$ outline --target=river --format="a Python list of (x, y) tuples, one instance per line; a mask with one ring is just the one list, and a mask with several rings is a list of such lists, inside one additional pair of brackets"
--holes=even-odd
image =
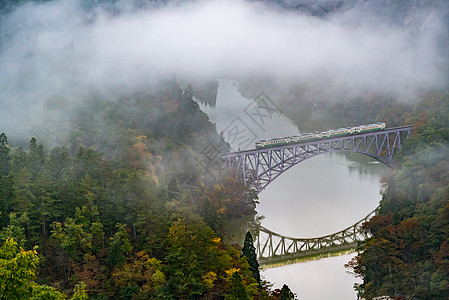
[[(337, 232), (354, 224), (363, 218), (378, 206), (381, 195), (380, 178), (388, 172), (388, 168), (373, 160), (358, 154), (331, 153), (315, 157), (305, 161), (283, 174), (259, 194), (258, 215), (263, 218), (261, 222), (262, 226), (283, 235), (300, 238), (321, 236)], [(257, 109), (253, 101), (242, 97), (238, 90), (238, 83), (230, 80), (219, 80), (219, 85), (216, 104), (214, 108), (202, 106), (202, 110), (207, 113), (211, 121), (215, 123), (219, 132), (224, 131), (224, 136), (234, 150), (254, 149), (254, 139), (294, 135), (300, 132), (292, 122), (281, 113), (282, 109), (277, 112), (276, 99), (271, 99), (267, 103), (272, 109), (264, 112)], [(281, 287), (285, 282), (301, 300), (328, 299), (340, 300), (357, 299), (353, 284), (360, 281), (348, 273), (344, 266), (355, 254), (345, 255), (263, 270), (261, 274), (266, 280), (274, 284), (274, 288)], [(234, 127), (236, 132), (242, 132), (240, 136), (226, 134)]]

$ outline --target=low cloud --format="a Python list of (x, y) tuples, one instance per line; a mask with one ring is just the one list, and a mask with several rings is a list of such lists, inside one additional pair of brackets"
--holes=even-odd
[(17, 8), (4, 17), (1, 25), (0, 72), (0, 125), (6, 131), (20, 122), (38, 121), (48, 108), (48, 99), (68, 99), (74, 103), (91, 93), (111, 97), (137, 91), (145, 91), (155, 82), (174, 73), (179, 77), (198, 80), (216, 78), (241, 78), (258, 75), (269, 76), (285, 81), (313, 82), (346, 90), (362, 90), (383, 91), (405, 97), (427, 89), (439, 88), (444, 85), (443, 62), (438, 45), (440, 21), (436, 13), (426, 13), (425, 24), (412, 34), (409, 27), (373, 21), (365, 22), (367, 12), (355, 9), (324, 18), (315, 17), (239, 0), (213, 1), (175, 2), (162, 6), (137, 10), (117, 4), (116, 12), (99, 8), (87, 9), (78, 0), (61, 0), (37, 4), (29, 3)]

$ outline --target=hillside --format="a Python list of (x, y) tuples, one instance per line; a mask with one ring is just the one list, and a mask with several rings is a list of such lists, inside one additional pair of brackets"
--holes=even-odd
[(449, 94), (431, 94), (423, 96), (410, 113), (402, 115), (403, 124), (414, 124), (413, 136), (405, 142), (402, 154), (398, 162), (398, 167), (394, 169), (390, 177), (385, 179), (384, 184), (388, 187), (380, 204), (380, 209), (377, 215), (364, 225), (365, 230), (374, 236), (358, 247), (359, 255), (347, 265), (363, 280), (363, 284), (355, 286), (360, 296), (369, 299), (376, 296), (388, 295), (397, 299), (447, 299), (449, 295), (449, 258), (448, 254), (449, 232), (449, 162), (448, 150), (449, 140)]
[[(0, 220), (2, 248), (0, 252), (0, 269), (8, 270), (6, 250), (20, 254), (23, 249), (36, 249), (28, 252), (34, 264), (37, 280), (41, 286), (32, 288), (32, 293), (50, 293), (54, 299), (62, 299), (78, 286), (92, 299), (151, 299), (210, 298), (219, 299), (245, 295), (277, 299), (276, 291), (270, 292), (263, 282), (261, 286), (253, 275), (247, 256), (241, 256), (240, 248), (224, 244), (221, 239), (225, 233), (222, 226), (228, 218), (253, 213), (255, 194), (237, 181), (218, 173), (216, 169), (204, 170), (208, 158), (203, 151), (211, 143), (219, 151), (227, 151), (227, 146), (218, 136), (213, 126), (188, 93), (180, 89), (174, 80), (169, 80), (160, 84), (160, 89), (152, 95), (132, 95), (113, 102), (92, 98), (70, 119), (65, 121), (70, 133), (65, 145), (49, 149), (33, 137), (26, 148), (9, 143), (5, 132), (0, 135)], [(22, 291), (27, 288), (27, 280), (13, 287), (6, 284), (6, 278), (0, 277), (0, 292), (7, 297), (30, 297)], [(50, 140), (61, 139), (51, 135)], [(22, 250), (13, 247), (16, 242)], [(63, 294), (51, 288), (56, 286)]]

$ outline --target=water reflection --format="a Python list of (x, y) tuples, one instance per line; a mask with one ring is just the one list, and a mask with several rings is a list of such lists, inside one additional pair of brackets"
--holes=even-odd
[(355, 255), (351, 254), (328, 258), (319, 260), (284, 266), (279, 268), (267, 269), (260, 273), (266, 279), (274, 283), (274, 287), (279, 288), (285, 283), (297, 294), (299, 299), (304, 300), (329, 299), (336, 300), (353, 300), (358, 299), (353, 289), (354, 282), (360, 283), (360, 280), (358, 280), (344, 270), (343, 265), (349, 261)]
[[(344, 229), (356, 223), (377, 207), (381, 197), (380, 193), (381, 189), (380, 179), (389, 172), (389, 168), (362, 154), (344, 152), (346, 153), (330, 153), (317, 156), (302, 162), (280, 176), (259, 195), (258, 218), (262, 219), (261, 224), (270, 230), (286, 236), (301, 238), (324, 236)], [(357, 281), (351, 276), (347, 275), (343, 265), (349, 261), (351, 256), (346, 255), (336, 258), (331, 258), (272, 269), (264, 272), (266, 279), (279, 287), (286, 283), (304, 299), (356, 299), (353, 284)], [(295, 125), (283, 115), (277, 115), (265, 120), (264, 126), (257, 126), (248, 115), (246, 108), (251, 104), (251, 100), (242, 97), (238, 90), (238, 83), (230, 80), (220, 80), (215, 108), (202, 106), (202, 108), (216, 124), (218, 131), (225, 130), (236, 117), (240, 118), (258, 138), (267, 138), (294, 135), (300, 133)], [(246, 229), (247, 220), (235, 220), (230, 223), (234, 241), (242, 240)], [(239, 146), (229, 141), (235, 150)], [(324, 293), (327, 289), (333, 293)], [(253, 148), (252, 144), (246, 148)]]
[(264, 216), (263, 226), (282, 235), (301, 238), (322, 236), (333, 233), (353, 225), (377, 207), (380, 199), (380, 179), (383, 171), (388, 171), (387, 167), (379, 168), (376, 164), (372, 169), (368, 163), (364, 171), (354, 172), (354, 162), (347, 160), (343, 155), (324, 154), (302, 162), (281, 176), (268, 186), (259, 196), (260, 203), (257, 209), (258, 213)]

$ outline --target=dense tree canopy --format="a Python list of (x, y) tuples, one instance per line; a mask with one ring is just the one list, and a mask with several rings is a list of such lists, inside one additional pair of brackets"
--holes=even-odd
[[(269, 298), (268, 288), (260, 286), (260, 278), (255, 279), (256, 268), (253, 261), (242, 257), (241, 249), (224, 244), (222, 240), (225, 219), (254, 213), (256, 194), (238, 181), (225, 175), (211, 174), (202, 167), (204, 147), (211, 143), (221, 152), (228, 149), (197, 104), (171, 80), (161, 85), (167, 87), (154, 95), (136, 95), (116, 101), (91, 99), (70, 122), (71, 130), (65, 145), (48, 149), (35, 138), (31, 138), (27, 147), (9, 145), (6, 134), (0, 135), (0, 197), (1, 207), (0, 222), (3, 259), (20, 261), (23, 265), (16, 265), (15, 269), (26, 268), (11, 277), (0, 274), (0, 280), (16, 280), (17, 291), (8, 289), (9, 283), (2, 284), (3, 298), (14, 299), (13, 294), (22, 295), (22, 299), (62, 299), (70, 295), (75, 299), (183, 299), (195, 298), (216, 299), (232, 298), (243, 293), (249, 300), (256, 297)], [(0, 267), (11, 268), (6, 260), (2, 260)], [(16, 259), (17, 245), (30, 251), (19, 250)], [(33, 280), (49, 284), (37, 285)], [(97, 115), (92, 115), (93, 106)]]
[(360, 294), (370, 299), (375, 296), (386, 295), (422, 299), (447, 299), (449, 295), (449, 154), (449, 94), (433, 94), (423, 97), (417, 104), (413, 111), (402, 116), (404, 123), (414, 124), (413, 136), (406, 141), (398, 166), (387, 180), (388, 188), (382, 200), (379, 213), (363, 226), (373, 236), (359, 247), (359, 254), (349, 265), (355, 273), (363, 278), (363, 283), (357, 287)]

